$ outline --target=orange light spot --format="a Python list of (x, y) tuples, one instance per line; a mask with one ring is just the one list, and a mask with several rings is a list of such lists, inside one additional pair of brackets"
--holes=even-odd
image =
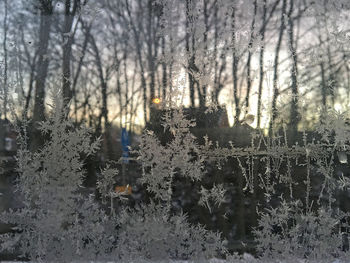
[(126, 193), (124, 194), (130, 195), (132, 192), (132, 187), (128, 185), (126, 186), (116, 186), (115, 188), (115, 192), (120, 193)]
[(158, 98), (154, 98), (152, 101), (153, 103), (158, 104), (162, 101)]

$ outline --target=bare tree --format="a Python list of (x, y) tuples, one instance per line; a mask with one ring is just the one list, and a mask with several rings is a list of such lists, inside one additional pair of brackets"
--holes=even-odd
[(250, 30), (250, 37), (248, 45), (248, 55), (246, 67), (247, 67), (247, 89), (245, 101), (245, 106), (246, 110), (245, 114), (249, 113), (248, 112), (249, 106), (249, 102), (251, 87), (252, 83), (251, 68), (252, 51), (253, 43), (255, 40), (255, 24), (257, 12), (257, 0), (254, 0), (253, 6), (254, 12), (253, 10), (253, 15)]
[(63, 53), (62, 62), (62, 69), (63, 97), (66, 105), (72, 99), (73, 93), (71, 85), (71, 68), (72, 46), (73, 42), (75, 33), (77, 28), (77, 23), (75, 29), (72, 28), (75, 15), (79, 12), (80, 6), (81, 5), (80, 0), (65, 0), (64, 20), (63, 24), (62, 33), (63, 38), (62, 49)]
[(4, 10), (3, 29), (3, 45), (4, 65), (3, 84), (3, 110), (4, 118), (7, 119), (7, 114), (8, 94), (8, 58), (7, 43), (8, 23), (8, 4), (7, 0), (4, 0)]
[(281, 47), (283, 35), (285, 30), (285, 22), (286, 8), (287, 2), (288, 1), (284, 0), (282, 1), (281, 16), (281, 21), (279, 29), (279, 34), (275, 50), (274, 64), (273, 83), (273, 93), (272, 106), (271, 110), (272, 110), (271, 118), (269, 128), (269, 133), (272, 134), (272, 132), (273, 126), (277, 117), (277, 100), (279, 93), (278, 85), (279, 67), (279, 55)]
[(104, 133), (106, 137), (106, 142), (108, 159), (113, 157), (113, 153), (110, 134), (110, 124), (108, 114), (109, 114), (108, 107), (108, 83), (107, 85), (108, 77), (108, 72), (104, 72), (101, 56), (94, 37), (90, 33), (89, 37), (89, 40), (93, 50), (95, 56), (95, 60), (97, 68), (99, 80), (100, 80), (101, 92), (102, 102), (101, 111), (97, 127), (97, 131), (101, 134), (101, 127), (102, 125), (101, 120), (103, 117), (104, 123)]
[[(188, 73), (189, 81), (190, 101), (191, 107), (195, 108), (195, 81), (194, 74), (197, 70), (195, 63), (195, 56), (194, 51), (195, 47), (194, 29), (195, 31), (193, 24), (194, 26), (193, 7), (193, 0), (186, 0), (186, 34), (185, 38), (186, 46), (186, 51), (188, 59)], [(190, 41), (192, 38), (192, 51), (190, 48)]]
[(42, 142), (39, 131), (35, 127), (36, 123), (44, 120), (45, 116), (45, 107), (44, 103), (45, 97), (45, 83), (48, 72), (49, 60), (48, 50), (50, 35), (53, 11), (53, 7), (52, 0), (38, 0), (40, 15), (39, 43), (38, 50), (38, 56), (37, 71), (35, 81), (35, 92), (34, 105), (33, 118), (34, 128), (32, 134), (32, 148), (36, 149)]
[(295, 139), (297, 132), (299, 120), (298, 104), (299, 100), (298, 85), (298, 62), (296, 49), (296, 45), (294, 42), (294, 23), (292, 15), (294, 10), (294, 2), (295, 1), (291, 0), (289, 10), (287, 15), (288, 23), (288, 39), (289, 43), (288, 44), (291, 55), (292, 64), (291, 69), (291, 87), (292, 95), (290, 115), (289, 130), (293, 139)]
[(232, 64), (232, 68), (233, 88), (233, 92), (235, 107), (235, 114), (234, 118), (235, 124), (239, 124), (240, 112), (241, 114), (240, 102), (238, 94), (238, 72), (239, 60), (239, 56), (237, 48), (236, 29), (236, 22), (237, 24), (236, 17), (236, 3), (234, 3), (232, 7), (231, 20), (232, 39), (231, 37), (232, 44), (232, 57), (233, 55)]
[(259, 57), (259, 78), (258, 95), (257, 116), (257, 128), (259, 129), (261, 125), (261, 104), (262, 104), (261, 100), (263, 87), (264, 73), (264, 62), (265, 42), (265, 31), (266, 27), (264, 25), (265, 25), (267, 9), (267, 4), (266, 0), (264, 0), (263, 3), (263, 7), (262, 22), (263, 26), (261, 27), (260, 31), (261, 43)]
[(142, 53), (142, 48), (140, 36), (140, 31), (139, 33), (136, 27), (141, 28), (142, 23), (140, 19), (139, 18), (137, 24), (135, 23), (131, 13), (131, 9), (127, 0), (125, 2), (125, 6), (127, 17), (123, 16), (125, 23), (125, 25), (129, 24), (133, 33), (135, 44), (136, 49), (137, 59), (139, 63), (140, 70), (141, 84), (143, 92), (143, 109), (144, 121), (146, 124), (147, 120), (147, 88), (145, 72)]

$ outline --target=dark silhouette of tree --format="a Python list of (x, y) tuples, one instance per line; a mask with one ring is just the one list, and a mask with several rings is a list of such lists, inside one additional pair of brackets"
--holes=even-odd
[(278, 73), (279, 67), (279, 57), (282, 41), (283, 36), (285, 29), (285, 21), (286, 9), (287, 1), (283, 0), (282, 3), (280, 23), (279, 32), (279, 34), (275, 50), (274, 64), (273, 83), (273, 89), (272, 108), (271, 106), (272, 113), (270, 122), (269, 127), (269, 134), (272, 134), (272, 130), (276, 120), (278, 112), (277, 107), (277, 99), (279, 95), (278, 81), (279, 71)]
[(80, 9), (80, 4), (81, 6), (80, 0), (65, 0), (64, 20), (62, 30), (63, 43), (62, 44), (62, 54), (63, 52), (62, 61), (62, 70), (63, 96), (66, 106), (71, 100), (73, 95), (73, 91), (71, 85), (71, 64), (72, 50), (72, 46), (77, 28), (77, 23), (74, 29), (73, 26), (73, 22), (75, 17), (78, 13)]
[(49, 54), (48, 49), (50, 37), (51, 26), (53, 18), (53, 5), (52, 0), (38, 0), (37, 2), (40, 13), (39, 43), (38, 44), (38, 56), (37, 69), (35, 81), (35, 86), (34, 105), (33, 116), (32, 120), (34, 125), (33, 128), (31, 140), (31, 145), (32, 149), (36, 149), (43, 142), (41, 136), (36, 126), (38, 122), (45, 120), (45, 107), (44, 103), (45, 99), (45, 83), (47, 76), (48, 72), (49, 60)]

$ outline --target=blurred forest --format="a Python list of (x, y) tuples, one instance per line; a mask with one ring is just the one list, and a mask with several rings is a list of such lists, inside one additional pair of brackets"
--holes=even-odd
[(240, 123), (249, 115), (253, 127), (271, 128), (283, 122), (288, 124), (290, 130), (296, 131), (302, 127), (309, 129), (317, 120), (314, 113), (322, 106), (345, 110), (350, 101), (349, 40), (349, 2), (345, 0), (334, 1), (288, 0), (251, 0), (247, 1), (211, 0), (137, 0), (133, 1), (115, 0), (90, 1), (86, 0), (2, 0), (1, 7), (1, 118), (11, 118), (9, 112), (14, 111), (19, 119), (28, 118), (34, 122), (44, 120), (49, 100), (49, 89), (54, 85), (61, 85), (66, 103), (70, 103), (70, 115), (78, 124), (85, 122), (97, 132), (107, 131), (112, 127), (126, 127), (130, 132), (139, 131), (151, 118), (151, 108), (156, 97), (161, 102), (172, 96), (178, 96), (180, 104), (196, 108), (225, 104), (231, 125)]
[[(207, 133), (213, 134), (211, 139), (218, 140), (224, 145), (233, 137), (236, 144), (243, 147), (249, 145), (251, 139), (240, 137), (255, 129), (271, 135), (273, 130), (286, 125), (289, 137), (297, 139), (300, 131), (312, 131), (319, 116), (316, 112), (329, 108), (345, 113), (350, 102), (350, 2), (346, 0), (181, 0), (11, 0), (1, 0), (0, 5), (0, 75), (0, 119), (23, 122), (28, 120), (30, 125), (29, 136), (31, 150), (37, 150), (44, 141), (37, 128), (37, 123), (44, 120), (49, 110), (50, 93), (57, 86), (61, 88), (64, 102), (69, 108), (69, 116), (77, 126), (84, 123), (92, 129), (96, 136), (103, 136), (104, 159), (119, 159), (122, 151), (120, 145), (121, 129), (125, 128), (130, 134), (140, 134), (145, 127), (163, 131), (159, 123), (163, 106), (170, 101), (176, 106), (185, 106), (191, 119), (196, 117), (199, 128), (214, 128), (194, 132), (200, 139)], [(244, 212), (238, 220), (238, 231), (241, 238), (245, 235)], [(215, 121), (205, 121), (204, 112), (219, 109), (219, 113), (210, 115)], [(238, 209), (244, 211), (243, 192), (239, 190), (240, 201)], [(259, 197), (254, 196), (253, 209)], [(238, 127), (236, 131), (230, 130), (231, 126)]]

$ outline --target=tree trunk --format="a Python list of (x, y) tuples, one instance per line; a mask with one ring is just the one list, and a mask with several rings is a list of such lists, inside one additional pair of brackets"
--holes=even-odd
[(162, 37), (161, 44), (162, 52), (161, 50), (163, 59), (162, 66), (162, 100), (165, 101), (167, 93), (167, 81), (168, 83), (167, 76), (167, 65), (165, 61), (164, 62), (165, 56), (165, 38), (163, 34)]
[(153, 10), (152, 4), (152, 0), (148, 0), (148, 15), (147, 34), (147, 38), (148, 62), (148, 66), (150, 74), (150, 86), (149, 84), (150, 90), (150, 98), (149, 102), (151, 106), (152, 105), (152, 101), (155, 97), (155, 64), (153, 50), (153, 33), (152, 22), (153, 14), (152, 10)]
[(72, 98), (73, 94), (71, 87), (71, 73), (70, 69), (71, 65), (72, 47), (74, 36), (74, 32), (70, 32), (72, 31), (73, 20), (76, 13), (80, 4), (80, 0), (73, 0), (74, 2), (71, 12), (71, 0), (65, 0), (65, 12), (63, 30), (62, 35), (63, 33), (63, 40), (62, 49), (63, 53), (62, 66), (62, 71), (63, 95), (64, 105), (68, 105), (68, 104)]
[(298, 103), (299, 99), (298, 88), (297, 77), (298, 73), (297, 60), (297, 55), (295, 46), (294, 41), (294, 24), (292, 16), (293, 11), (294, 7), (294, 0), (290, 0), (290, 8), (287, 16), (288, 18), (288, 24), (289, 28), (288, 32), (289, 40), (289, 49), (291, 53), (292, 64), (291, 71), (291, 81), (292, 81), (291, 85), (292, 95), (290, 115), (289, 130), (291, 137), (292, 141), (296, 138), (299, 120)]
[(32, 59), (30, 52), (27, 47), (24, 35), (24, 30), (22, 26), (20, 26), (21, 36), (21, 40), (23, 47), (24, 45), (24, 50), (27, 61), (27, 65), (30, 69), (30, 73), (28, 87), (28, 91), (26, 96), (24, 90), (23, 93), (25, 98), (25, 105), (22, 114), (22, 118), (24, 119), (28, 118), (28, 114), (29, 106), (34, 86), (35, 77), (36, 69), (36, 63), (38, 55), (38, 51), (37, 49)]
[(259, 58), (259, 79), (258, 96), (257, 115), (257, 128), (260, 129), (261, 123), (261, 104), (262, 104), (261, 100), (263, 87), (264, 73), (264, 61), (265, 41), (265, 29), (264, 25), (266, 21), (266, 12), (267, 14), (266, 0), (264, 0), (263, 3), (263, 14), (262, 21), (263, 25), (260, 31), (261, 41), (260, 51)]
[(216, 104), (218, 104), (218, 93), (217, 91), (219, 86), (218, 79), (218, 60), (217, 56), (218, 50), (217, 45), (218, 47), (218, 5), (216, 2), (214, 9), (214, 16), (213, 20), (214, 26), (214, 39), (213, 56), (215, 60), (214, 63), (214, 81), (213, 90), (211, 96), (212, 101)]
[[(81, 23), (84, 30), (85, 28), (85, 36), (83, 44), (81, 56), (80, 56), (76, 72), (73, 79), (72, 88), (72, 95), (74, 99), (74, 113), (77, 123), (77, 115), (78, 117), (77, 110), (77, 96), (76, 87), (81, 71), (81, 67), (82, 69), (84, 59), (86, 52), (87, 47), (89, 40), (89, 36), (91, 27), (91, 23), (86, 27), (82, 21), (81, 19)], [(82, 115), (85, 116), (85, 115), (86, 114)]]
[(4, 13), (3, 28), (3, 42), (4, 62), (4, 67), (3, 90), (4, 97), (3, 98), (3, 108), (4, 118), (7, 119), (7, 114), (8, 94), (8, 78), (7, 74), (8, 68), (8, 62), (7, 45), (7, 41), (8, 21), (8, 4), (7, 0), (4, 0), (4, 9), (5, 15)]
[(45, 83), (48, 71), (49, 62), (48, 51), (48, 47), (49, 43), (52, 20), (53, 8), (51, 0), (46, 1), (42, 0), (41, 3), (39, 38), (38, 55), (37, 72), (35, 80), (35, 96), (34, 100), (33, 121), (33, 128), (31, 142), (31, 149), (36, 150), (43, 142), (40, 132), (37, 128), (37, 123), (45, 119), (45, 107), (44, 103), (45, 99)]
[(137, 59), (140, 67), (140, 70), (141, 84), (143, 95), (143, 109), (144, 119), (145, 125), (147, 122), (147, 87), (145, 75), (144, 64), (143, 66), (141, 44), (139, 38), (139, 32), (137, 32), (136, 27), (132, 19), (131, 13), (128, 0), (125, 0), (125, 5), (127, 13), (129, 18), (129, 22), (134, 35), (135, 41)]
[[(120, 92), (120, 99), (121, 119), (123, 116), (122, 111), (124, 108), (125, 119), (126, 123), (128, 122), (127, 118), (128, 114), (128, 100), (129, 100), (128, 96), (129, 88), (129, 84), (127, 72), (127, 62), (128, 56), (127, 47), (127, 42), (125, 42), (123, 62), (123, 66), (125, 86), (125, 106), (121, 105), (122, 101), (121, 95), (122, 95)], [(117, 84), (120, 85), (120, 83)], [(131, 120), (128, 121), (131, 122)], [(119, 82), (119, 79), (118, 80)], [(131, 110), (130, 111), (131, 113)], [(130, 131), (130, 128), (129, 129)]]
[[(208, 4), (208, 0), (203, 0), (203, 6), (204, 20), (205, 30), (203, 35), (204, 49), (204, 56), (206, 56), (208, 51), (208, 41), (209, 25), (209, 21)], [(201, 91), (200, 103), (200, 107), (203, 108), (205, 107), (207, 94), (207, 85), (206, 83), (200, 87)], [(204, 61), (203, 70), (202, 74), (205, 75), (210, 73), (208, 72), (207, 71), (207, 61)]]
[(326, 78), (325, 74), (324, 63), (322, 62), (320, 63), (321, 75), (321, 86), (322, 100), (322, 104), (326, 110), (327, 104), (327, 95)]
[(272, 110), (272, 114), (269, 126), (269, 132), (270, 136), (272, 135), (273, 127), (275, 123), (275, 121), (277, 117), (277, 99), (279, 94), (278, 85), (278, 77), (279, 55), (283, 37), (285, 26), (284, 17), (286, 13), (286, 0), (283, 0), (282, 5), (281, 19), (281, 23), (279, 33), (278, 40), (275, 51), (274, 65), (273, 84), (273, 91)]
[(250, 39), (248, 45), (248, 49), (247, 68), (247, 89), (245, 103), (245, 114), (249, 113), (248, 112), (249, 106), (249, 100), (252, 82), (251, 75), (251, 63), (252, 51), (251, 51), (255, 37), (254, 33), (255, 27), (255, 22), (257, 10), (257, 0), (254, 0), (254, 11), (250, 31)]
[(110, 123), (108, 117), (108, 103), (107, 99), (108, 87), (106, 78), (104, 75), (101, 58), (99, 52), (96, 42), (92, 35), (90, 33), (90, 42), (94, 51), (96, 60), (96, 64), (100, 81), (101, 87), (102, 104), (100, 118), (99, 122), (99, 126), (101, 126), (101, 117), (103, 117), (104, 121), (104, 130), (106, 142), (107, 158), (111, 159), (113, 158), (113, 154), (112, 141), (110, 134)]
[(194, 54), (191, 54), (190, 49), (190, 30), (191, 32), (193, 28), (192, 24), (190, 28), (190, 23), (193, 23), (193, 18), (192, 11), (190, 7), (191, 4), (192, 6), (192, 0), (186, 0), (186, 33), (185, 37), (186, 47), (186, 51), (188, 59), (188, 71), (189, 83), (190, 99), (191, 107), (194, 108), (195, 106), (195, 101), (194, 94), (195, 90), (194, 85), (195, 87), (195, 81), (192, 74), (191, 69), (193, 68), (194, 62)]
[(233, 84), (233, 91), (235, 106), (235, 112), (234, 121), (235, 125), (239, 123), (239, 120), (241, 111), (239, 103), (238, 90), (238, 75), (237, 77), (239, 59), (238, 56), (238, 51), (236, 45), (236, 8), (237, 7), (233, 6), (231, 16), (232, 42), (233, 54), (232, 52), (233, 58), (232, 70)]

